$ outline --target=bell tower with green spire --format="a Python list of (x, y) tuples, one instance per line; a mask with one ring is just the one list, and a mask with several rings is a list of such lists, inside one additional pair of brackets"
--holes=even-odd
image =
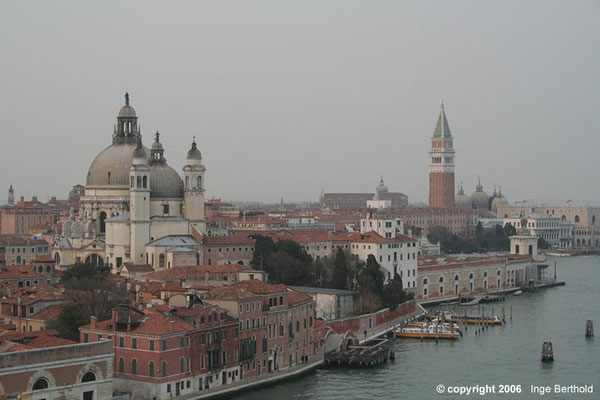
[(445, 113), (443, 99), (440, 99), (440, 113), (433, 136), (431, 140), (431, 147), (429, 153), (429, 206), (439, 208), (451, 208), (455, 206), (454, 182), (455, 158), (455, 152), (453, 146), (453, 140)]

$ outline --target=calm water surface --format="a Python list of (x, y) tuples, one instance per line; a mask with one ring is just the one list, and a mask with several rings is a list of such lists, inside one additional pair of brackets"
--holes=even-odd
[[(513, 319), (502, 326), (492, 328), (480, 335), (476, 335), (471, 327), (459, 342), (422, 342), (418, 340), (396, 339), (396, 361), (369, 370), (325, 368), (299, 379), (273, 387), (246, 393), (234, 398), (241, 400), (280, 399), (441, 399), (445, 398), (526, 399), (540, 398), (547, 399), (600, 399), (600, 257), (550, 257), (546, 260), (552, 265), (556, 260), (558, 279), (566, 281), (566, 286), (545, 289), (535, 293), (525, 293), (519, 297), (508, 296), (505, 302), (486, 305), (486, 309), (494, 308), (496, 314), (501, 315), (501, 307), (506, 307), (508, 320), (508, 308), (513, 305)], [(438, 384), (463, 386), (480, 385), (521, 384), (522, 394), (508, 395), (493, 394), (463, 396), (435, 393)], [(588, 395), (549, 394), (542, 396), (530, 393), (530, 385), (551, 386), (556, 384), (569, 385), (594, 385), (594, 394)], [(553, 341), (555, 362), (543, 365), (539, 360), (543, 341)], [(586, 319), (593, 319), (597, 338), (588, 339), (584, 337)]]

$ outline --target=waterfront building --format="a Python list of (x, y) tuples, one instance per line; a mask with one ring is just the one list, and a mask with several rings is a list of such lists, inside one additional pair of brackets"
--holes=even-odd
[(183, 287), (189, 288), (195, 286), (209, 287), (226, 285), (247, 280), (254, 280), (267, 281), (267, 275), (265, 272), (256, 270), (249, 267), (236, 264), (227, 264), (225, 265), (206, 265), (180, 266), (158, 271), (154, 271), (146, 274), (142, 277), (144, 281), (157, 282), (181, 282)]
[(112, 377), (113, 351), (111, 341), (102, 341), (95, 343), (74, 343), (70, 341), (43, 335), (26, 343), (3, 342), (0, 351), (0, 392), (7, 398), (105, 400), (113, 399)]
[[(553, 202), (549, 201), (543, 202), (531, 201), (527, 201), (516, 204), (503, 206), (498, 208), (498, 215), (507, 218), (511, 216), (518, 216), (525, 215), (529, 213), (539, 213), (551, 217), (560, 218), (561, 222), (566, 222), (572, 224), (573, 236), (572, 247), (579, 249), (600, 248), (600, 206), (589, 202), (577, 202), (573, 201), (561, 202)], [(570, 229), (565, 225), (564, 229)]]
[(146, 307), (141, 310), (125, 307), (113, 310), (111, 319), (104, 321), (98, 321), (93, 316), (90, 324), (80, 327), (80, 341), (84, 343), (110, 341), (114, 350), (114, 389), (126, 393), (137, 393), (145, 398), (165, 399), (234, 382), (240, 379), (240, 370), (235, 358), (239, 341), (238, 322), (219, 307), (208, 305), (197, 305), (189, 308), (179, 309), (166, 308), (164, 312)]
[(450, 233), (462, 236), (467, 236), (472, 233), (480, 214), (477, 210), (462, 208), (439, 208), (417, 207), (409, 207), (411, 208), (397, 209), (393, 209), (393, 215), (402, 219), (405, 227), (420, 228), (422, 237), (428, 235), (431, 228), (438, 226), (442, 226), (448, 229)]
[(454, 172), (455, 168), (455, 153), (453, 145), (453, 139), (445, 113), (443, 99), (440, 102), (440, 112), (433, 137), (431, 139), (431, 147), (429, 151), (429, 206), (437, 208), (450, 208), (455, 206), (454, 190), (455, 190)]
[(322, 193), (320, 197), (320, 203), (322, 208), (337, 209), (362, 209), (367, 206), (367, 202), (372, 200), (381, 201), (390, 201), (392, 207), (404, 207), (408, 206), (408, 196), (399, 192), (389, 192), (387, 186), (385, 185), (382, 177), (379, 184), (376, 188), (374, 193)]
[(417, 259), (419, 251), (417, 247), (418, 240), (408, 236), (397, 233), (394, 237), (386, 238), (373, 231), (360, 233), (356, 232), (340, 233), (333, 233), (333, 243), (334, 251), (340, 248), (347, 252), (361, 261), (366, 262), (369, 255), (373, 255), (378, 262), (385, 273), (387, 279), (392, 279), (397, 272), (402, 279), (404, 288), (412, 288), (416, 287), (417, 267)]
[(355, 312), (355, 306), (358, 296), (358, 292), (346, 290), (328, 288), (314, 287), (307, 287), (293, 286), (292, 289), (308, 294), (312, 298), (315, 305), (315, 317), (326, 321), (329, 320), (340, 319), (352, 316)]
[(319, 346), (314, 336), (314, 311), (312, 297), (284, 285), (276, 285), (256, 280), (247, 280), (211, 290), (205, 297), (207, 302), (218, 305), (229, 311), (229, 314), (239, 319), (240, 344), (239, 361), (243, 368), (243, 376), (248, 377), (281, 370), (304, 362), (313, 356)]
[(184, 179), (167, 164), (158, 131), (150, 150), (143, 146), (137, 115), (126, 94), (126, 104), (120, 109), (112, 138), (112, 144), (100, 152), (91, 165), (87, 174), (85, 193), (81, 198), (79, 215), (77, 221), (74, 215), (63, 224), (61, 237), (56, 240), (53, 247), (53, 253), (60, 266), (72, 264), (77, 261), (86, 261), (101, 265), (107, 264), (116, 269), (124, 263), (141, 264), (145, 262), (146, 244), (166, 236), (201, 234), (205, 233), (204, 202), (204, 178), (205, 168), (202, 164), (201, 154), (194, 140), (188, 153), (183, 171)]
[[(539, 213), (528, 213), (524, 215), (509, 217), (503, 219), (503, 226), (510, 224), (516, 228), (527, 228), (532, 236), (543, 239), (550, 244), (552, 249), (569, 249), (572, 247), (573, 233), (573, 225), (567, 221), (563, 221), (557, 216), (555, 217), (550, 215)], [(521, 225), (526, 222), (526, 226)]]
[(493, 293), (498, 290), (503, 290), (510, 287), (520, 286), (525, 283), (525, 270), (531, 263), (531, 255), (512, 255), (487, 256), (475, 255), (453, 256), (424, 256), (419, 259), (418, 276), (417, 300), (422, 301), (456, 297), (460, 295)]

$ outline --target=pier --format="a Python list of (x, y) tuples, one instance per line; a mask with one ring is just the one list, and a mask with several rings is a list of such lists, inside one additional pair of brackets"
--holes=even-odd
[(361, 345), (357, 338), (349, 338), (345, 344), (339, 350), (325, 354), (325, 365), (332, 366), (363, 367), (372, 367), (394, 359), (395, 353), (392, 339), (385, 338), (381, 339), (373, 339)]

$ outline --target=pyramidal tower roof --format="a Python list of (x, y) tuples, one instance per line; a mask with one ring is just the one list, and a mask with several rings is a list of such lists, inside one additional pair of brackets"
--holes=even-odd
[(452, 137), (451, 133), (445, 113), (443, 102), (443, 98), (440, 101), (440, 114), (436, 126), (434, 133), (434, 137)]

